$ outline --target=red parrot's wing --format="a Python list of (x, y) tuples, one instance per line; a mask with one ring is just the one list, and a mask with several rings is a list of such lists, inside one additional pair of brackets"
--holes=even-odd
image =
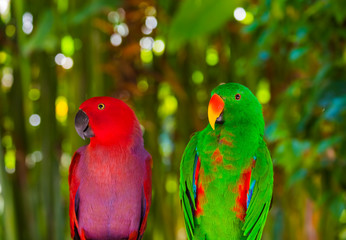
[(143, 184), (143, 193), (144, 197), (143, 198), (142, 217), (140, 225), (139, 234), (139, 239), (141, 239), (144, 233), (146, 227), (147, 219), (149, 211), (151, 204), (152, 184), (152, 159), (150, 154), (148, 158), (147, 158), (145, 163), (146, 167), (146, 172)]
[(80, 182), (76, 175), (76, 171), (79, 161), (81, 157), (81, 151), (79, 150), (77, 151), (76, 151), (72, 158), (69, 170), (69, 176), (68, 178), (70, 197), (69, 213), (70, 219), (70, 223), (71, 237), (74, 239), (80, 239), (84, 240), (86, 238), (83, 236), (79, 236), (78, 230), (77, 211), (79, 199), (78, 194), (78, 189)]

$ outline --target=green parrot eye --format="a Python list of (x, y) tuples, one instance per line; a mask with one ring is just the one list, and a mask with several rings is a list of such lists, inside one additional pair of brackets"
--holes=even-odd
[(240, 94), (236, 94), (235, 97), (236, 100), (240, 100), (241, 99), (241, 95)]
[(103, 110), (105, 107), (106, 106), (102, 103), (101, 102), (98, 106), (99, 111), (100, 110)]

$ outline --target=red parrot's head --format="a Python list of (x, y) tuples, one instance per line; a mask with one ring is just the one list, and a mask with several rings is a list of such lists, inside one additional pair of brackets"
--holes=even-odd
[(75, 118), (75, 127), (78, 134), (85, 140), (85, 137), (90, 138), (92, 142), (104, 144), (110, 144), (121, 141), (125, 143), (133, 137), (133, 134), (140, 133), (139, 123), (132, 109), (126, 105), (123, 101), (110, 97), (93, 97), (82, 103)]

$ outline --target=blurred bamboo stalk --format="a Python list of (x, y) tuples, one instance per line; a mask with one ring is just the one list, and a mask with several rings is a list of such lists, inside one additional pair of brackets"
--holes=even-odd
[[(35, 225), (32, 204), (30, 197), (30, 189), (28, 183), (27, 167), (26, 166), (25, 159), (28, 152), (27, 146), (27, 139), (25, 123), (25, 107), (24, 92), (27, 92), (30, 81), (31, 71), (28, 57), (24, 56), (22, 48), (24, 46), (25, 38), (23, 31), (17, 31), (17, 46), (15, 58), (16, 61), (14, 67), (14, 82), (10, 94), (10, 101), (16, 108), (16, 110), (11, 112), (12, 117), (14, 124), (13, 138), (16, 151), (16, 170), (13, 176), (14, 201), (15, 206), (17, 226), (20, 226), (20, 231), (17, 232), (19, 239), (25, 239), (32, 240), (37, 239), (38, 234), (35, 230)], [(21, 24), (24, 11), (24, 3), (22, 0), (14, 1), (13, 9), (15, 18), (17, 23)]]
[[(3, 149), (1, 145), (0, 148), (0, 177), (1, 189), (4, 202), (4, 213), (3, 211), (4, 217), (2, 223), (4, 231), (4, 236), (6, 240), (14, 240), (18, 239), (17, 233), (15, 208), (13, 198), (13, 191), (9, 177), (6, 173), (5, 170), (4, 160)], [(0, 134), (0, 139), (2, 139), (1, 136), (1, 131)]]
[(61, 142), (58, 138), (55, 111), (55, 103), (57, 92), (57, 79), (55, 66), (53, 56), (44, 52), (39, 54), (40, 63), (41, 67), (40, 80), (42, 92), (41, 98), (42, 120), (41, 128), (43, 133), (42, 138), (42, 149), (43, 159), (41, 169), (41, 180), (43, 203), (47, 226), (44, 235), (44, 239), (59, 240), (63, 238), (62, 213), (60, 209), (62, 208), (62, 202), (60, 194), (59, 156), (61, 151)]

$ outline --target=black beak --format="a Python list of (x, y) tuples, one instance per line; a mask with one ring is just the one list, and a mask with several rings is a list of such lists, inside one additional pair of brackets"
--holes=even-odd
[(94, 133), (90, 127), (89, 124), (89, 119), (85, 112), (81, 110), (79, 110), (76, 115), (75, 120), (75, 128), (78, 134), (81, 138), (85, 140), (85, 137), (90, 138), (90, 137), (94, 137)]

